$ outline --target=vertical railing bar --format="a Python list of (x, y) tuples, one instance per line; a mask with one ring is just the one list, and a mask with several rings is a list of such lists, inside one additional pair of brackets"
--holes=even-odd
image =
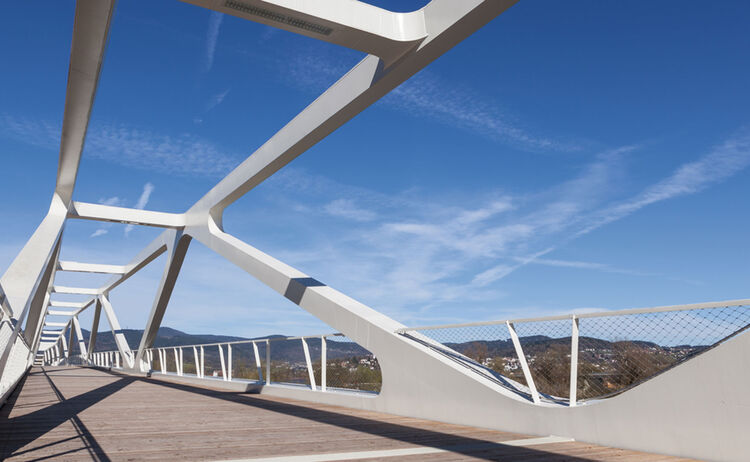
[(193, 346), (192, 349), (194, 354), (194, 358), (196, 370), (196, 376), (201, 379), (200, 360), (199, 355), (196, 346)]
[(532, 399), (535, 404), (539, 404), (540, 400), (538, 392), (536, 388), (527, 362), (513, 323), (506, 321), (507, 326), (518, 358), (520, 363), (528, 386), (531, 392)]
[(180, 360), (179, 369), (179, 375), (182, 376), (184, 375), (184, 365), (183, 348), (179, 348), (179, 356)]
[(231, 344), (227, 344), (228, 351), (227, 366), (227, 380), (230, 381), (232, 380), (233, 371), (232, 368), (233, 367), (232, 362), (232, 349)]
[(327, 388), (327, 344), (325, 336), (321, 336), (321, 391), (325, 392)]
[(572, 407), (576, 406), (577, 402), (577, 383), (578, 369), (579, 339), (579, 319), (574, 315), (572, 316), (571, 335), (571, 349), (570, 372), (569, 406)]
[(177, 348), (173, 348), (173, 349), (175, 360), (176, 372), (178, 376), (179, 374), (179, 360), (178, 355)]
[(262, 383), (263, 379), (262, 365), (260, 360), (258, 348), (256, 342), (252, 342), (254, 354), (255, 361), (258, 374), (258, 381)]
[(221, 344), (217, 345), (219, 351), (221, 367), (222, 375), (222, 380), (227, 380), (227, 372), (225, 360), (222, 346), (220, 345)]
[(271, 362), (270, 341), (266, 339), (266, 374), (265, 381), (266, 385), (270, 385), (271, 381)]
[(202, 378), (206, 377), (205, 376), (205, 355), (204, 348), (202, 345), (200, 348), (201, 363), (200, 364), (200, 373)]
[(301, 339), (302, 344), (308, 372), (309, 380), (309, 384), (312, 390), (316, 390), (316, 384), (310, 356), (309, 349), (306, 341), (303, 336)]

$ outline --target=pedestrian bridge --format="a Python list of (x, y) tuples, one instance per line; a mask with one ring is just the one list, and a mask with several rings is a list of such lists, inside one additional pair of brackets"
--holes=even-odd
[(261, 395), (234, 393), (214, 389), (112, 373), (92, 368), (70, 367), (34, 367), (2, 412), (0, 424), (3, 436), (0, 456), (9, 461), (24, 460), (201, 460), (320, 461), (345, 460), (559, 460), (678, 461), (683, 459), (596, 446), (558, 437), (538, 437), (450, 424)]
[[(78, 167), (107, 42), (114, 0), (77, 0), (57, 180), (48, 213), (0, 280), (0, 398), (2, 457), (12, 460), (138, 460), (145, 459), (222, 460), (275, 459), (280, 460), (434, 459), (671, 460), (669, 456), (721, 460), (746, 460), (750, 377), (750, 300), (736, 300), (535, 318), (521, 318), (453, 325), (405, 326), (224, 231), (221, 223), (224, 209), (424, 67), (513, 5), (512, 0), (433, 0), (421, 10), (399, 14), (354, 1), (334, 0), (188, 0), (196, 5), (364, 52), (368, 55), (186, 211), (177, 214), (74, 201)], [(279, 337), (197, 345), (155, 345), (155, 340), (191, 240), (198, 241), (331, 327), (331, 332), (299, 337)], [(60, 260), (66, 223), (72, 220), (91, 220), (161, 228), (164, 232), (127, 263)], [(167, 259), (140, 341), (129, 345), (109, 295), (162, 254)], [(105, 285), (66, 288), (54, 282), (60, 271), (110, 275)], [(117, 350), (97, 349), (97, 328), (102, 312), (110, 327)], [(95, 321), (88, 341), (83, 337), (78, 315), (92, 309)], [(85, 296), (85, 302), (61, 302), (56, 294)]]

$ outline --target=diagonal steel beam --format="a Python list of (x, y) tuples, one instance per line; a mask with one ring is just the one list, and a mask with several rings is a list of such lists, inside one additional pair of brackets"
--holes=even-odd
[(146, 349), (152, 347), (162, 321), (175, 284), (185, 258), (191, 239), (190, 237), (176, 231), (169, 234), (168, 255), (165, 267), (150, 314), (141, 338), (133, 367), (137, 367), (144, 371), (145, 367), (142, 360), (144, 353)]
[(131, 363), (130, 365), (132, 368), (132, 352), (123, 333), (119, 322), (117, 318), (113, 307), (106, 294), (102, 294), (99, 298), (101, 305), (109, 324), (117, 347), (124, 361)]
[(97, 296), (92, 326), (90, 332), (89, 344), (87, 349), (88, 353), (86, 357), (88, 359), (93, 352), (95, 348), (98, 329), (100, 321), (100, 316), (102, 307), (100, 299)]
[(78, 318), (77, 316), (72, 316), (72, 329), (75, 329), (76, 338), (78, 342), (80, 353), (83, 358), (87, 358), (87, 349)]
[(57, 175), (56, 194), (67, 206), (71, 201), (91, 111), (94, 100), (107, 41), (115, 0), (77, 0), (76, 5), (70, 63), (61, 137), (60, 156)]
[(417, 48), (405, 55), (395, 64), (386, 68), (381, 60), (375, 55), (369, 55), (342, 77), (216, 185), (187, 212), (186, 224), (188, 228), (195, 226), (207, 226), (205, 212), (213, 214), (216, 225), (221, 226), (221, 214), (225, 208), (382, 97), (514, 4), (517, 0), (467, 0), (458, 2), (454, 0), (434, 0), (422, 9), (428, 35)]

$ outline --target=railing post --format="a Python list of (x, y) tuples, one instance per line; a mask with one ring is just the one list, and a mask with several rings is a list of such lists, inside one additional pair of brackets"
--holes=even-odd
[(167, 355), (165, 350), (164, 349), (160, 349), (159, 351), (158, 349), (160, 356), (160, 366), (163, 374), (166, 374), (166, 359)]
[(222, 379), (226, 381), (227, 379), (227, 372), (223, 349), (221, 345), (217, 345), (218, 347), (220, 359), (222, 374)]
[(570, 372), (569, 406), (572, 407), (576, 406), (577, 402), (577, 377), (578, 373), (579, 335), (579, 319), (574, 315), (572, 316), (571, 337), (571, 349)]
[(309, 379), (309, 383), (312, 390), (316, 390), (316, 384), (310, 356), (309, 349), (306, 341), (304, 337), (301, 338), (308, 373)]
[(198, 378), (202, 378), (201, 372), (200, 361), (199, 355), (196, 346), (193, 346), (192, 349), (194, 354), (194, 358), (196, 369), (196, 375)]
[(116, 354), (115, 352), (115, 366), (116, 368), (120, 368), (120, 355), (118, 351)]
[(204, 348), (202, 345), (200, 348), (200, 373), (202, 378), (205, 377), (205, 359)]
[(266, 339), (266, 372), (265, 383), (266, 385), (270, 385), (271, 381), (271, 359), (270, 344), (270, 340)]
[(539, 404), (540, 400), (538, 392), (536, 388), (527, 362), (518, 337), (512, 322), (506, 321), (507, 326), (518, 358), (520, 363), (528, 386), (531, 392), (532, 399), (535, 404)]
[(177, 348), (173, 348), (173, 353), (174, 353), (176, 372), (178, 376), (179, 374), (179, 360), (178, 355)]
[(179, 350), (179, 360), (180, 358), (179, 367), (179, 375), (182, 376), (184, 375), (184, 363), (183, 348), (180, 347)]
[(233, 370), (232, 369), (233, 365), (232, 364), (232, 349), (231, 344), (227, 344), (228, 351), (227, 364), (227, 380), (230, 381), (232, 380), (232, 374)]
[(321, 340), (321, 391), (325, 392), (327, 387), (327, 348), (326, 337), (322, 335)]
[(258, 380), (259, 382), (263, 381), (263, 377), (262, 366), (259, 356), (259, 351), (256, 342), (252, 342), (254, 354), (255, 361), (258, 374)]

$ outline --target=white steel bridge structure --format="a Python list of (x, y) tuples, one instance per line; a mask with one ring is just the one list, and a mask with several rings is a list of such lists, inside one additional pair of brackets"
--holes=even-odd
[[(222, 227), (222, 212), (246, 193), (514, 4), (514, 0), (433, 0), (421, 10), (400, 14), (349, 0), (185, 0), (195, 5), (361, 51), (368, 55), (188, 209), (178, 214), (74, 201), (77, 174), (110, 29), (115, 0), (77, 0), (56, 185), (47, 215), (1, 278), (0, 397), (3, 403), (34, 365), (84, 365), (190, 383), (212, 382), (212, 386), (443, 422), (544, 436), (553, 435), (592, 443), (679, 456), (721, 460), (747, 460), (750, 369), (749, 299), (611, 312), (446, 326), (407, 327), (228, 233)], [(330, 326), (335, 333), (292, 338), (155, 348), (154, 343), (190, 243), (195, 239)], [(125, 265), (59, 260), (65, 224), (70, 220), (92, 220), (161, 228), (163, 232)], [(132, 349), (122, 331), (109, 293), (164, 253), (167, 259), (140, 343)], [(624, 372), (603, 372), (617, 359), (604, 359), (598, 373), (584, 374), (585, 356), (602, 359), (598, 349), (615, 358), (618, 339), (633, 338), (656, 324), (667, 327), (675, 341), (648, 347), (672, 358), (661, 367), (616, 386), (610, 377)], [(376, 356), (383, 379), (377, 393), (358, 392), (330, 386), (326, 374), (326, 342), (344, 336)], [(307, 382), (296, 386), (274, 382), (270, 357), (275, 341), (296, 342), (305, 358)], [(535, 333), (564, 340), (565, 386), (542, 381), (541, 354), (530, 355), (528, 339)], [(493, 368), (490, 361), (461, 349), (462, 341), (507, 341), (516, 357), (503, 369)], [(54, 283), (57, 272), (109, 273), (110, 280), (101, 287), (64, 287)], [(257, 378), (250, 381), (233, 378), (232, 351), (243, 344), (252, 349)], [(97, 328), (102, 311), (111, 328), (118, 350), (109, 352), (95, 352)], [(217, 351), (221, 359), (221, 379), (206, 377), (205, 351)], [(90, 342), (85, 343), (78, 317), (86, 309), (95, 310)], [(53, 293), (89, 295), (83, 304), (50, 300)], [(313, 371), (312, 341), (321, 359), (322, 371)], [(607, 346), (584, 346), (606, 337), (612, 340)], [(677, 338), (697, 346), (680, 348)], [(81, 355), (70, 354), (75, 343)]]

